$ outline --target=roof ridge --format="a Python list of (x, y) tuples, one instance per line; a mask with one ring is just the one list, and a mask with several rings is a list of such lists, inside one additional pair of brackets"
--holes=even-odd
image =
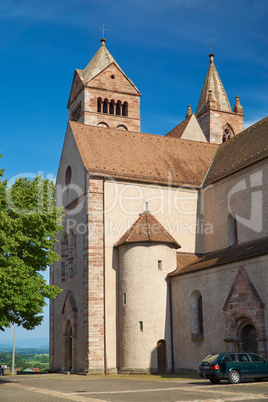
[(150, 212), (148, 211), (144, 212), (147, 214), (145, 215), (146, 217), (147, 230), (149, 239), (151, 242), (152, 238), (151, 233), (151, 229), (148, 217), (149, 217)]
[[(133, 224), (132, 226), (132, 230), (131, 231), (131, 227), (128, 229), (126, 233), (128, 233), (128, 236), (126, 237), (126, 241), (130, 239), (135, 230), (136, 230), (140, 220), (141, 220), (143, 214), (140, 214), (140, 215)], [(129, 234), (128, 232), (129, 229)]]

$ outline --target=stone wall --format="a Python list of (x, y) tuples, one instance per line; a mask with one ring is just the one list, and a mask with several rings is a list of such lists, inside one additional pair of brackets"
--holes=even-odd
[(229, 127), (230, 126), (234, 134), (237, 134), (244, 130), (243, 114), (228, 112), (220, 111), (211, 109), (196, 117), (206, 137), (209, 142), (218, 143), (218, 144), (222, 143), (222, 138), (224, 133), (224, 129), (228, 123)]

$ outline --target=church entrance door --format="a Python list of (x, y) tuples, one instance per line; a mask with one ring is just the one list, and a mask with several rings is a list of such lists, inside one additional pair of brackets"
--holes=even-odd
[(157, 343), (157, 352), (158, 368), (158, 372), (161, 373), (165, 373), (166, 371), (166, 348), (165, 341), (163, 340), (159, 340)]
[(241, 332), (242, 351), (247, 352), (251, 352), (259, 354), (258, 353), (258, 347), (256, 339), (257, 337), (256, 331), (255, 327), (251, 324), (246, 324), (248, 325), (245, 325)]
[(70, 321), (68, 321), (66, 325), (65, 345), (65, 366), (67, 371), (71, 371), (72, 367), (72, 348), (73, 350), (72, 343), (72, 326)]

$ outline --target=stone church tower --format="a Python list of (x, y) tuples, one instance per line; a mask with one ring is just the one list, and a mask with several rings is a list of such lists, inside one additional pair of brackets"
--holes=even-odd
[(214, 53), (209, 54), (210, 60), (210, 65), (203, 85), (196, 112), (196, 117), (208, 141), (215, 143), (221, 143), (226, 141), (243, 130), (244, 129), (243, 116), (243, 109), (237, 95), (233, 111), (232, 110), (226, 93), (214, 63)]
[(133, 131), (140, 131), (140, 93), (136, 87), (132, 82), (125, 74), (108, 51), (105, 45), (106, 40), (102, 37), (101, 41), (102, 45), (98, 51), (84, 70), (76, 69), (74, 76), (69, 99), (67, 106), (69, 110), (69, 120), (79, 122), (85, 124), (109, 128), (115, 128)]

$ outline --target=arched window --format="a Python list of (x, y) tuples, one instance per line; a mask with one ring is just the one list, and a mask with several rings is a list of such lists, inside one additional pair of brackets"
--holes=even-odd
[(116, 108), (116, 115), (121, 115), (121, 101), (117, 101)]
[(76, 235), (75, 230), (72, 230), (69, 236), (69, 243), (68, 252), (69, 256), (68, 260), (69, 264), (68, 263), (69, 267), (68, 277), (71, 279), (76, 273), (77, 269), (76, 264), (77, 266), (77, 260), (76, 255), (77, 257), (76, 240)]
[(114, 114), (115, 104), (114, 100), (111, 100), (110, 103), (109, 110), (109, 114)]
[(191, 311), (191, 332), (192, 340), (194, 341), (198, 341), (203, 340), (204, 331), (203, 324), (203, 301), (201, 293), (197, 290), (195, 290), (191, 295), (190, 303)]
[(108, 113), (108, 99), (106, 98), (103, 103), (103, 113)]
[(65, 175), (65, 183), (66, 185), (70, 184), (71, 180), (72, 174), (71, 166), (69, 165), (66, 170)]
[(238, 236), (237, 225), (237, 221), (235, 217), (230, 213), (227, 217), (227, 221), (228, 239), (228, 247), (231, 247), (237, 244), (238, 242)]
[(100, 122), (99, 124), (98, 122), (98, 127), (110, 128), (109, 127), (109, 125), (108, 124), (104, 122)]
[(68, 273), (68, 236), (66, 233), (62, 235), (61, 246), (61, 281), (65, 281), (66, 277), (66, 273)]
[(117, 128), (123, 130), (128, 130), (128, 128), (124, 125), (118, 125)]
[(97, 103), (97, 112), (101, 113), (102, 98), (99, 97)]
[(203, 334), (203, 312), (202, 299), (202, 295), (200, 295), (198, 299), (198, 327), (199, 331), (197, 331), (201, 334)]
[(128, 103), (126, 102), (123, 103), (122, 112), (122, 116), (128, 116)]
[(231, 139), (235, 135), (233, 130), (229, 123), (228, 123), (223, 127), (223, 131), (222, 142), (226, 142), (226, 141)]

